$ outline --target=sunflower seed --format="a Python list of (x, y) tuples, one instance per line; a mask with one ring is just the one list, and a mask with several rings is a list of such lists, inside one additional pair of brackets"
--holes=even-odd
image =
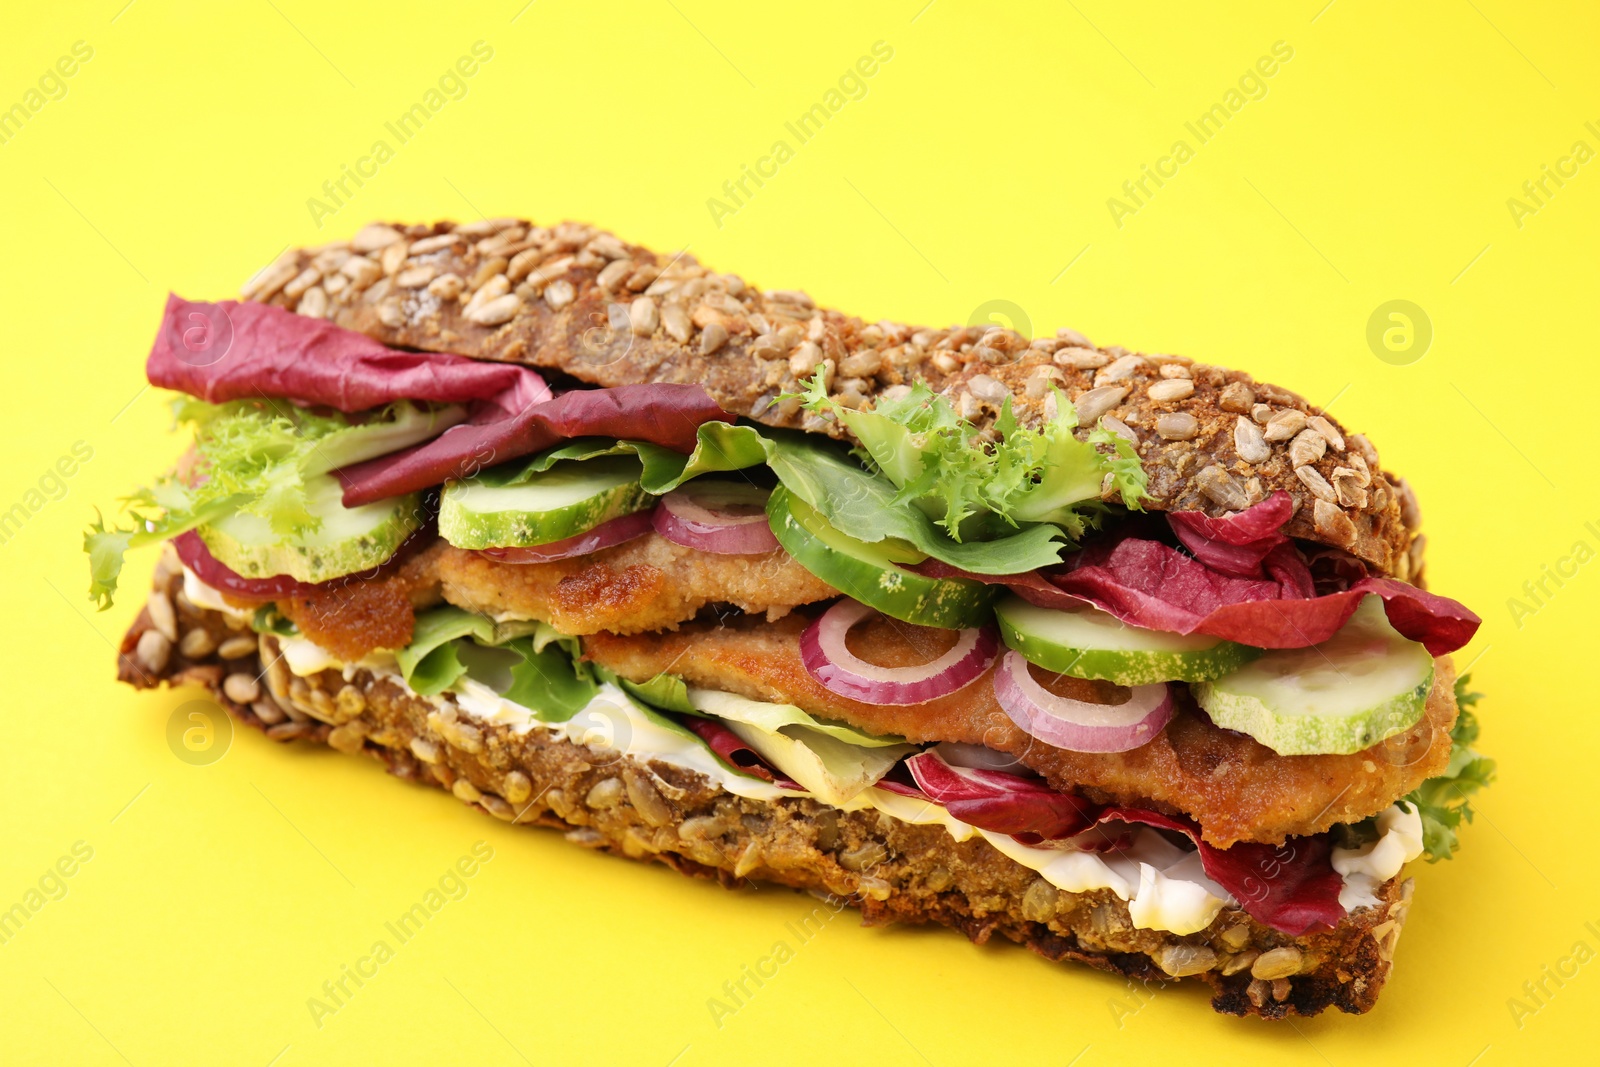
[(1192, 945), (1182, 942), (1172, 942), (1162, 946), (1155, 954), (1155, 962), (1168, 976), (1181, 977), (1203, 973), (1216, 965), (1217, 957), (1214, 949), (1203, 945)]
[(401, 272), (396, 276), (395, 283), (398, 287), (405, 289), (419, 288), (427, 285), (434, 280), (437, 273), (437, 268), (431, 264), (407, 269)]
[(1184, 399), (1194, 394), (1194, 385), (1192, 381), (1186, 378), (1172, 378), (1152, 384), (1147, 391), (1147, 395), (1152, 401), (1161, 402), (1169, 402)]
[(256, 679), (249, 674), (240, 672), (228, 675), (223, 682), (223, 693), (230, 700), (239, 705), (250, 705), (261, 697), (261, 688)]
[(1057, 365), (1077, 369), (1096, 369), (1106, 367), (1111, 361), (1113, 357), (1090, 348), (1069, 347), (1058, 350), (1052, 358)]
[(1195, 477), (1195, 483), (1202, 494), (1215, 503), (1230, 511), (1241, 510), (1249, 504), (1247, 495), (1235, 478), (1219, 465), (1213, 464), (1201, 470)]
[(572, 303), (576, 295), (573, 285), (565, 279), (561, 279), (552, 282), (544, 288), (543, 297), (547, 305), (553, 310), (558, 311)]
[(379, 261), (384, 274), (392, 276), (399, 270), (407, 255), (407, 247), (402, 241), (390, 245), (383, 250)]
[[(996, 404), (1011, 396), (1011, 390), (1000, 381), (988, 375), (978, 374), (969, 379), (967, 384), (973, 395), (980, 400)], [(847, 373), (845, 366), (851, 361), (847, 358), (841, 366), (841, 373)]]
[(283, 292), (286, 298), (292, 301), (297, 300), (312, 286), (316, 284), (321, 278), (321, 271), (313, 266), (302, 271), (283, 287)]
[(162, 591), (154, 590), (148, 595), (146, 607), (153, 625), (171, 642), (176, 641), (178, 636), (175, 612), (171, 601)]
[(629, 254), (628, 248), (614, 235), (607, 233), (602, 233), (587, 243), (587, 249), (610, 260), (619, 260), (627, 258)]
[(491, 301), (506, 295), (511, 289), (509, 279), (503, 274), (497, 274), (484, 280), (469, 299), (462, 312), (470, 319), (479, 308)]
[(687, 311), (679, 304), (668, 304), (661, 309), (661, 319), (662, 325), (668, 335), (681, 344), (688, 342), (693, 333), (693, 329)]
[(1299, 468), (1314, 463), (1322, 458), (1327, 448), (1327, 440), (1314, 429), (1307, 428), (1295, 436), (1288, 447), (1292, 466)]
[(634, 270), (634, 265), (630, 259), (618, 259), (610, 263), (599, 272), (596, 281), (601, 288), (609, 292), (617, 289)]
[(160, 675), (167, 666), (172, 648), (172, 643), (160, 630), (153, 629), (144, 631), (138, 640), (134, 654), (140, 662), (151, 674)]
[(476, 309), (464, 312), (465, 317), (475, 323), (485, 326), (498, 326), (512, 319), (522, 307), (522, 299), (514, 293), (508, 293), (485, 302)]
[(352, 256), (339, 268), (339, 272), (348, 278), (357, 289), (364, 289), (378, 280), (383, 274), (382, 270), (376, 262), (363, 256)]
[(1124, 380), (1132, 376), (1147, 363), (1143, 356), (1129, 354), (1116, 359), (1097, 373), (1094, 380), (1096, 387), (1111, 382)]
[(1163, 414), (1156, 422), (1156, 431), (1163, 438), (1169, 440), (1190, 440), (1197, 435), (1199, 428), (1198, 420), (1191, 414), (1184, 412)]
[(1305, 413), (1295, 409), (1286, 409), (1272, 416), (1265, 426), (1264, 439), (1268, 442), (1278, 442), (1288, 440), (1305, 428), (1307, 419)]
[(1307, 418), (1307, 426), (1324, 438), (1327, 444), (1336, 452), (1344, 452), (1345, 445), (1344, 438), (1325, 417), (1318, 415)]
[(412, 243), (409, 248), (409, 256), (421, 256), (449, 248), (462, 239), (454, 233), (447, 233), (421, 239)]
[(1234, 430), (1234, 442), (1237, 453), (1245, 462), (1254, 464), (1267, 461), (1271, 455), (1271, 448), (1265, 443), (1261, 429), (1255, 422), (1241, 415), (1236, 420)]
[(1093, 349), (1092, 342), (1084, 335), (1077, 331), (1066, 328), (1061, 328), (1056, 331), (1056, 337), (1078, 347), (1089, 349)]
[(720, 349), (726, 342), (728, 338), (728, 331), (720, 322), (710, 322), (702, 328), (699, 351), (702, 356), (711, 355)]
[(197, 627), (185, 633), (179, 644), (179, 650), (184, 657), (193, 660), (203, 659), (210, 655), (216, 648), (216, 643), (208, 631), (202, 627)]
[(255, 653), (258, 647), (258, 639), (253, 635), (241, 635), (229, 639), (221, 644), (217, 651), (217, 655), (224, 660), (231, 660), (240, 659)]
[(1268, 981), (1287, 977), (1298, 973), (1303, 962), (1304, 957), (1301, 950), (1292, 946), (1283, 946), (1261, 953), (1251, 967), (1251, 973), (1254, 978)]
[(436, 278), (428, 284), (428, 292), (441, 300), (448, 301), (457, 298), (465, 288), (465, 281), (456, 273), (446, 273)]
[(1137, 433), (1123, 421), (1108, 415), (1101, 418), (1100, 425), (1123, 439), (1136, 446), (1139, 442)]
[(1223, 388), (1219, 397), (1218, 404), (1221, 409), (1228, 412), (1238, 414), (1247, 414), (1251, 411), (1255, 399), (1254, 392), (1247, 384), (1240, 382), (1232, 382)]
[(1299, 479), (1313, 494), (1317, 499), (1331, 503), (1337, 498), (1333, 489), (1322, 475), (1313, 466), (1300, 466), (1295, 469), (1295, 474)]
[(1130, 390), (1129, 386), (1106, 385), (1088, 390), (1076, 399), (1075, 406), (1079, 423), (1085, 426), (1093, 426), (1101, 416), (1109, 412), (1122, 402)]
[(374, 223), (366, 226), (357, 232), (351, 240), (351, 246), (354, 251), (361, 253), (373, 252), (386, 247), (402, 239), (402, 234), (393, 228), (384, 224)]
[(648, 337), (654, 333), (659, 323), (659, 314), (654, 300), (647, 296), (639, 296), (629, 305), (629, 323), (631, 331), (635, 336)]
[(241, 290), (241, 297), (248, 300), (267, 301), (289, 282), (296, 277), (299, 272), (295, 259), (291, 257), (279, 261), (257, 273)]

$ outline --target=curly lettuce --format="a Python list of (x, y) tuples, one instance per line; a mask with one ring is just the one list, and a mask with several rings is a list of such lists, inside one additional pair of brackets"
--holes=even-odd
[(913, 505), (933, 519), (953, 541), (982, 540), (1026, 524), (1053, 523), (1075, 540), (1103, 514), (1102, 488), (1109, 476), (1125, 507), (1138, 510), (1147, 488), (1145, 473), (1130, 443), (1101, 426), (1078, 439), (1076, 409), (1058, 391), (1054, 393), (1056, 415), (1036, 428), (1020, 426), (1007, 396), (991, 429), (982, 429), (960, 415), (950, 401), (919, 381), (900, 397), (881, 400), (872, 408), (852, 409), (827, 396), (820, 370), (795, 394), (807, 411), (839, 420), (861, 443), (855, 454), (871, 469), (891, 481), (897, 489), (891, 506)]
[(1479, 735), (1479, 726), (1472, 708), (1483, 695), (1469, 690), (1470, 674), (1457, 678), (1455, 691), (1459, 714), (1451, 733), (1453, 748), (1444, 774), (1428, 779), (1400, 802), (1418, 811), (1422, 819), (1424, 846), (1430, 862), (1451, 858), (1459, 846), (1457, 831), (1463, 820), (1470, 823), (1474, 816), (1469, 796), (1492, 783), (1496, 769), (1496, 762), (1475, 752), (1471, 746)]
[(282, 400), (254, 399), (215, 404), (181, 395), (172, 402), (176, 426), (190, 426), (195, 436), (192, 461), (122, 500), (122, 509), (131, 526), (110, 525), (100, 514), (85, 535), (84, 547), (90, 558), (91, 596), (103, 611), (111, 606), (127, 550), (157, 543), (238, 511), (266, 518), (274, 532), (286, 537), (316, 530), (321, 522), (310, 506), (307, 482), (335, 469), (401, 448), (432, 436), (465, 417), (465, 408), (396, 403), (363, 418), (306, 409)]

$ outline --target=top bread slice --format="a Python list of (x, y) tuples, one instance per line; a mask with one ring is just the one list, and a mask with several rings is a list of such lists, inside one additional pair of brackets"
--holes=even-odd
[(286, 252), (243, 287), (242, 296), (330, 320), (395, 346), (527, 364), (597, 386), (660, 382), (698, 383), (728, 411), (767, 424), (841, 436), (839, 425), (803, 411), (795, 400), (776, 401), (822, 364), (830, 396), (857, 407), (922, 380), (951, 399), (961, 413), (980, 426), (993, 419), (1008, 396), (1019, 422), (1034, 425), (1054, 412), (1055, 388), (1075, 404), (1081, 424), (1103, 423), (1134, 443), (1150, 483), (1145, 508), (1230, 514), (1281, 490), (1297, 504), (1287, 534), (1349, 553), (1383, 574), (1422, 585), (1422, 545), (1415, 499), (1406, 483), (1383, 470), (1373, 445), (1288, 390), (1180, 356), (1097, 347), (1071, 329), (1031, 340), (1012, 330), (986, 325), (934, 329), (863, 320), (817, 306), (802, 291), (757, 289), (734, 275), (714, 273), (686, 254), (660, 255), (588, 225), (568, 221), (548, 228), (513, 218), (463, 224), (368, 225), (348, 241)]

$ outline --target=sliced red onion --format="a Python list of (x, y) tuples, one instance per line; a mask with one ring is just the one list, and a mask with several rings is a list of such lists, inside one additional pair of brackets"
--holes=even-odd
[(1014, 650), (1007, 652), (994, 676), (994, 693), (999, 704), (1019, 727), (1038, 739), (1059, 748), (1082, 752), (1118, 752), (1134, 749), (1152, 740), (1172, 717), (1175, 708), (1166, 683), (1133, 687), (1129, 701), (1116, 705), (1098, 704), (1055, 695), (1044, 688), (1031, 674), (1027, 660)]
[(770, 490), (739, 482), (695, 480), (663, 496), (653, 520), (655, 531), (668, 540), (680, 545), (713, 554), (741, 555), (766, 553), (778, 548), (779, 544), (771, 530), (764, 510)]
[(635, 539), (651, 531), (651, 512), (647, 510), (618, 517), (602, 523), (581, 534), (558, 541), (535, 546), (502, 547), (477, 550), (479, 554), (505, 564), (531, 564), (549, 562), (585, 555)]
[(998, 634), (993, 626), (963, 630), (953, 648), (931, 663), (905, 668), (883, 667), (866, 662), (847, 650), (846, 634), (854, 626), (876, 612), (871, 607), (843, 597), (808, 627), (801, 637), (801, 659), (808, 673), (821, 685), (840, 696), (880, 705), (906, 705), (919, 704), (957, 691), (979, 678), (993, 662), (999, 646)]

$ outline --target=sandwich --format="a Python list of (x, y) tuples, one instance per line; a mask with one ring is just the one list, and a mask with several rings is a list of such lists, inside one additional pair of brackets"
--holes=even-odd
[(1099, 346), (1068, 328), (1035, 339), (988, 325), (933, 329), (862, 320), (576, 223), (369, 224), (347, 241), (286, 253), (226, 302), (168, 299), (145, 370), (193, 441), (171, 468), (86, 532), (93, 599), (109, 607), (127, 550), (160, 544), (152, 591), (120, 646), (118, 678), (136, 687), (195, 685), (266, 736), (376, 757), (397, 777), (442, 788), (500, 821), (553, 828), (576, 844), (734, 886), (760, 881), (848, 901), (868, 924), (935, 923), (1148, 983), (1204, 983), (1218, 1012), (1269, 1017), (1370, 1010), (1388, 975), (1413, 892), (1407, 864), (1448, 857), (1494, 764), (1474, 751), (1473, 695), (1451, 662), (1481, 621), (1462, 604), (1426, 589), (1417, 499), (1365, 439), (1289, 390), (1184, 357)]

